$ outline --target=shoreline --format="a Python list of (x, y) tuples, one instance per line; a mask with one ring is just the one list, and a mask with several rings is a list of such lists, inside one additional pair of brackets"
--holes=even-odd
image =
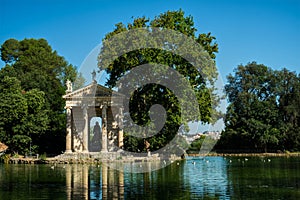
[(188, 156), (197, 157), (209, 156), (214, 157), (214, 156), (227, 157), (262, 157), (300, 157), (300, 152), (296, 152), (294, 153), (217, 153), (199, 154), (188, 154)]
[[(17, 158), (13, 157), (8, 158), (5, 162), (3, 159), (1, 163), (14, 164), (99, 164), (107, 162), (125, 162), (123, 163), (132, 162), (149, 162), (160, 161), (165, 160), (156, 155), (148, 157), (129, 157), (125, 156), (121, 157), (115, 155), (108, 157), (104, 156), (96, 157), (91, 154), (81, 154), (75, 153), (73, 154), (69, 154), (66, 158), (63, 154), (55, 157), (51, 157), (43, 159), (38, 158), (20, 157)], [(300, 152), (296, 152), (294, 153), (220, 153), (198, 154), (185, 154), (185, 158), (183, 160), (189, 157), (300, 157)], [(171, 157), (166, 160), (180, 160), (183, 158), (177, 157)]]

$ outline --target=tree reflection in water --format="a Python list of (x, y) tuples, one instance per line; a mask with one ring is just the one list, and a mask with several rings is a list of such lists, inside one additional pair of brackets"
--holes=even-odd
[(128, 163), (119, 163), (121, 168), (126, 169), (125, 172), (115, 170), (104, 164), (99, 166), (95, 165), (76, 164), (70, 165), (42, 165), (0, 164), (0, 200), (15, 199), (21, 200), (34, 199), (153, 199), (264, 199), (300, 199), (299, 187), (300, 183), (300, 161), (299, 157), (292, 158), (286, 157), (281, 157), (268, 159), (261, 157), (244, 158), (234, 157), (206, 157), (204, 158), (189, 158), (183, 161), (177, 161), (161, 169), (147, 173), (128, 173), (128, 171), (137, 172), (137, 167), (148, 167), (152, 169), (161, 164), (157, 162), (132, 164)]

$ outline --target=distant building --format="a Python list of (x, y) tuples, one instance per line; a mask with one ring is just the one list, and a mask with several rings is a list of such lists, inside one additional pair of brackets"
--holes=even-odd
[(193, 135), (189, 135), (187, 134), (183, 135), (189, 144), (190, 144), (195, 140), (199, 139), (202, 136), (208, 136), (215, 140), (219, 140), (221, 136), (221, 132), (217, 131), (206, 131), (202, 133), (201, 132)]

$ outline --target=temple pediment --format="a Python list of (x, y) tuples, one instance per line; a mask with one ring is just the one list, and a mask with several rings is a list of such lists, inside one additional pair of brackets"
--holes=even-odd
[(91, 106), (94, 105), (96, 106), (104, 104), (109, 105), (113, 104), (118, 105), (119, 105), (123, 103), (124, 95), (98, 84), (94, 82), (84, 87), (74, 91), (68, 90), (67, 89), (67, 94), (62, 97), (66, 100), (66, 106), (73, 106), (87, 104)]
[(118, 97), (116, 96), (122, 97), (123, 95), (119, 93), (96, 83), (92, 83), (90, 84), (77, 90), (70, 92), (63, 96), (64, 99), (82, 98), (87, 97), (111, 97), (112, 95)]

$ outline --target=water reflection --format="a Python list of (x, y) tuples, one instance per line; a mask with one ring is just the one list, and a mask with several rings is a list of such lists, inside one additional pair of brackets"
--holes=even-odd
[(124, 199), (124, 176), (123, 172), (110, 169), (107, 165), (98, 166), (78, 165), (65, 165), (66, 177), (66, 187), (67, 199)]
[(250, 158), (246, 161), (239, 158), (207, 157), (202, 159), (196, 158), (189, 158), (184, 161), (177, 161), (161, 169), (147, 173), (129, 173), (128, 171), (136, 172), (138, 167), (146, 167), (153, 168), (163, 163), (118, 163), (118, 168), (123, 168), (125, 172), (114, 170), (113, 167), (105, 165), (57, 165), (53, 166), (49, 165), (8, 165), (0, 164), (0, 199), (19, 199), (108, 199), (263, 199), (300, 199), (299, 189), (300, 181), (300, 158), (274, 158), (270, 161), (265, 161), (258, 158)]
[(226, 172), (226, 163), (223, 158), (213, 159), (191, 159), (184, 161), (178, 161), (159, 170), (148, 173), (126, 173), (127, 169), (133, 170), (138, 166), (143, 167), (147, 164), (150, 169), (155, 165), (161, 165), (161, 163), (155, 162), (142, 163), (133, 165), (132, 163), (116, 163), (125, 169), (126, 168), (125, 172), (114, 169), (105, 164), (99, 166), (77, 165), (69, 165), (65, 166), (66, 176), (67, 199), (175, 199), (179, 198), (186, 199), (194, 199), (206, 197), (219, 197), (228, 198), (229, 191)]
[(249, 158), (239, 158), (231, 159), (232, 161), (228, 167), (227, 173), (228, 175), (228, 179), (232, 188), (231, 197), (238, 199), (300, 199), (300, 157), (275, 157), (271, 158), (259, 157), (251, 157)]
[(206, 196), (224, 199), (230, 199), (230, 191), (231, 189), (229, 185), (227, 174), (227, 160), (222, 157), (206, 157), (202, 159), (197, 158), (193, 159), (185, 165), (184, 175), (185, 179), (191, 186), (190, 190), (192, 194), (197, 194), (201, 196)]
[(66, 181), (66, 187), (67, 199), (88, 199), (89, 195), (89, 166), (85, 165), (67, 165), (66, 167), (65, 165)]

